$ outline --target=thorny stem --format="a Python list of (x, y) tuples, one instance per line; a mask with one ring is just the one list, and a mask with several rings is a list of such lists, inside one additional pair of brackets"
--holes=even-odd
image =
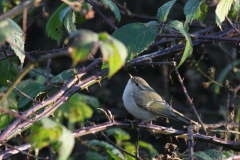
[(200, 117), (195, 108), (191, 98), (190, 97), (183, 83), (183, 81), (179, 73), (177, 67), (176, 69), (176, 64), (175, 67), (175, 72), (182, 87), (184, 91), (185, 95), (187, 99), (190, 104), (190, 105), (194, 112), (204, 131), (207, 136), (207, 132), (205, 127)]

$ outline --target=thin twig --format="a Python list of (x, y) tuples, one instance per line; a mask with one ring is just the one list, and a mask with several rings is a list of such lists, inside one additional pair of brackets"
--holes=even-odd
[(42, 159), (46, 160), (50, 158), (46, 157), (46, 158), (41, 157), (37, 157), (33, 155), (23, 151), (19, 149), (18, 148), (6, 143), (4, 143), (2, 144), (8, 147), (16, 150), (20, 152), (21, 152), (21, 153), (34, 158), (38, 159)]
[(27, 30), (31, 27), (34, 22), (43, 14), (43, 11), (42, 11), (35, 17), (34, 18), (31, 22), (27, 27)]
[(101, 133), (105, 139), (115, 147), (122, 151), (123, 152), (134, 158), (139, 159), (137, 160), (142, 160), (142, 159), (130, 153), (118, 146), (113, 142), (101, 131)]
[(7, 82), (8, 83), (12, 86), (13, 86), (14, 89), (18, 92), (23, 96), (32, 101), (38, 104), (39, 102), (40, 104), (40, 102), (34, 99), (26, 94), (20, 90), (15, 86), (14, 87), (13, 85), (8, 79)]
[(229, 132), (235, 134), (240, 134), (240, 132), (231, 130), (228, 131), (224, 130), (209, 130), (210, 132), (223, 133)]
[(115, 31), (119, 29), (111, 22), (111, 21), (106, 18), (106, 16), (104, 16), (102, 12), (96, 7), (94, 3), (93, 4), (90, 0), (86, 0), (86, 2), (92, 5), (95, 10), (107, 23), (108, 24), (112, 27)]
[(173, 62), (155, 62), (141, 63), (135, 63), (134, 66), (144, 65), (148, 66), (146, 65), (173, 65), (177, 62), (171, 61)]
[(47, 64), (47, 83), (46, 81), (47, 85), (47, 89), (49, 90), (49, 83), (50, 79), (49, 75), (50, 69), (51, 58), (49, 58)]
[(199, 115), (196, 110), (192, 101), (183, 83), (183, 81), (179, 73), (177, 67), (176, 69), (176, 64), (175, 67), (175, 72), (182, 87), (184, 91), (185, 95), (187, 99), (190, 104), (190, 105), (194, 112), (197, 117), (197, 118), (201, 125), (206, 135), (207, 135), (207, 133), (206, 128), (205, 128), (203, 123)]
[[(32, 71), (41, 75), (47, 78), (48, 76), (42, 72), (38, 71), (38, 70), (34, 68), (30, 71)], [(49, 76), (50, 80), (52, 77)]]
[(240, 33), (237, 28), (233, 25), (232, 21), (226, 16), (226, 18), (229, 23), (240, 36)]
[(187, 128), (188, 136), (188, 149), (189, 153), (188, 154), (189, 159), (191, 159), (191, 155), (194, 154), (194, 148), (192, 147), (194, 147), (193, 132), (193, 128), (194, 127), (190, 126)]

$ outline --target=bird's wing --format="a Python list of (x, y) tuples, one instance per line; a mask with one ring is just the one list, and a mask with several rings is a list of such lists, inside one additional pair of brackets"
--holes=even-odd
[[(171, 108), (166, 101), (162, 99), (160, 95), (159, 96), (156, 92), (144, 91), (139, 91), (137, 92), (133, 92), (132, 95), (134, 101), (136, 105), (140, 108), (148, 111), (161, 116), (164, 117), (169, 117), (175, 119), (174, 114)], [(151, 97), (150, 95), (151, 93)]]

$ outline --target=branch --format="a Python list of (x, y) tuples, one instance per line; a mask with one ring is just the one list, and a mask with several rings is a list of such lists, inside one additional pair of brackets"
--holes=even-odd
[(194, 112), (197, 117), (197, 118), (201, 125), (206, 135), (207, 135), (207, 132), (205, 126), (204, 126), (202, 121), (200, 117), (195, 108), (191, 98), (190, 97), (183, 83), (183, 81), (179, 73), (177, 67), (176, 69), (176, 64), (175, 66), (175, 72), (182, 87), (184, 91), (185, 95), (187, 99), (190, 104), (190, 105)]
[[(178, 130), (171, 128), (155, 125), (151, 124), (135, 123), (130, 123), (126, 121), (118, 121), (114, 120), (114, 121), (104, 123), (88, 127), (84, 127), (84, 128), (73, 131), (72, 130), (72, 135), (75, 137), (79, 137), (90, 134), (94, 134), (97, 132), (102, 131), (113, 128), (122, 128), (131, 129), (134, 124), (134, 128), (138, 128), (142, 130), (148, 131), (158, 136), (156, 138), (162, 137), (163, 134), (165, 139), (165, 137), (176, 137), (186, 139), (190, 138), (189, 137), (188, 133), (185, 132), (187, 131)], [(198, 133), (192, 133), (192, 137), (193, 139), (198, 141), (205, 142), (222, 146), (236, 151), (240, 151), (240, 142), (230, 141), (229, 141), (215, 137), (203, 135)], [(6, 158), (13, 154), (17, 154), (19, 152), (15, 150), (13, 153), (12, 148), (0, 153), (0, 158), (2, 157)], [(31, 148), (31, 144), (27, 143), (16, 148), (23, 150), (26, 150), (30, 148)], [(208, 124), (204, 126), (210, 125), (208, 126), (218, 126), (220, 127), (224, 124)], [(228, 126), (236, 126), (240, 127), (240, 124), (228, 124)], [(195, 127), (197, 126), (192, 126)]]
[(107, 24), (111, 26), (115, 31), (119, 29), (109, 20), (108, 21), (107, 17), (95, 6), (96, 5), (89, 0), (86, 0), (86, 2), (93, 6), (94, 10), (107, 22)]
[(74, 94), (77, 90), (82, 89), (83, 89), (94, 83), (99, 81), (103, 78), (108, 74), (108, 69), (103, 70), (95, 75), (89, 77), (84, 80), (79, 82), (80, 83), (75, 84), (78, 80), (92, 68), (96, 66), (100, 61), (101, 63), (101, 59), (97, 59), (86, 67), (86, 68), (81, 69), (78, 74), (63, 87), (54, 95), (45, 101), (44, 101), (40, 104), (38, 104), (35, 106), (22, 113), (25, 117), (27, 117), (44, 107), (50, 105), (48, 108), (38, 115), (35, 116), (34, 119), (28, 120), (31, 122), (24, 122), (19, 125), (17, 125), (21, 122), (20, 118), (13, 121), (7, 128), (0, 136), (0, 142), (8, 140), (19, 133), (26, 128), (30, 126), (35, 122), (41, 119), (50, 115), (61, 105), (68, 100), (69, 97)]

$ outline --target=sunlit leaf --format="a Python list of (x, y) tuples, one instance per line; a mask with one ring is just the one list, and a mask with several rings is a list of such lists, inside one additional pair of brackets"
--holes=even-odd
[(169, 26), (174, 28), (179, 31), (185, 36), (186, 40), (186, 44), (184, 52), (181, 60), (178, 66), (179, 67), (186, 59), (187, 58), (192, 54), (193, 50), (192, 44), (192, 40), (191, 40), (190, 36), (184, 28), (183, 25), (183, 23), (176, 20), (174, 21), (169, 22)]
[(230, 9), (233, 2), (233, 0), (220, 0), (220, 1), (217, 6), (215, 11), (216, 15), (216, 20), (217, 24), (221, 30), (221, 26), (222, 22), (226, 19), (225, 18), (228, 14)]
[(99, 35), (100, 45), (101, 53), (102, 51), (103, 60), (108, 62), (109, 71), (108, 78), (109, 78), (114, 74), (124, 65), (127, 55), (127, 50), (123, 43), (120, 41), (112, 37), (106, 33), (100, 33)]

